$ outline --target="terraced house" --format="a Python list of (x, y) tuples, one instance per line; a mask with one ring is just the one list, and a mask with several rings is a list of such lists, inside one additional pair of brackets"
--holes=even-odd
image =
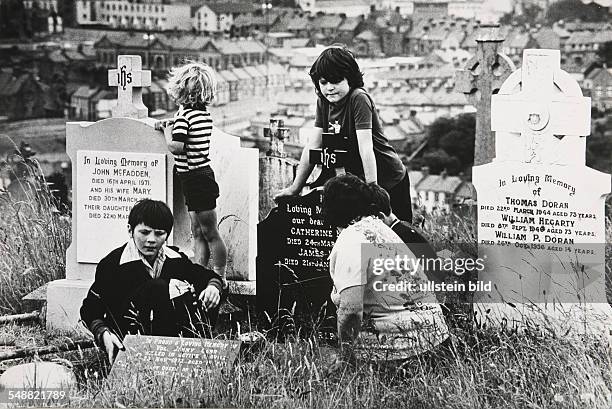
[(106, 67), (114, 67), (119, 54), (133, 54), (141, 56), (145, 68), (160, 72), (167, 71), (171, 67), (179, 64), (185, 59), (190, 59), (207, 63), (217, 70), (223, 70), (233, 67), (241, 67), (265, 63), (266, 49), (263, 44), (255, 40), (245, 40), (237, 41), (222, 39), (217, 39), (189, 34), (167, 34), (157, 33), (150, 35), (140, 33), (120, 32), (108, 32), (98, 41), (94, 45), (98, 62)]

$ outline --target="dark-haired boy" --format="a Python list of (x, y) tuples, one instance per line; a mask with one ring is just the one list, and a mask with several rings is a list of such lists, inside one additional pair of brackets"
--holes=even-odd
[(424, 237), (420, 233), (415, 230), (411, 224), (401, 220), (392, 212), (389, 195), (384, 189), (376, 184), (369, 185), (372, 195), (372, 200), (377, 207), (384, 222), (388, 226), (395, 232), (410, 249), (417, 258), (421, 258), (425, 267), (425, 272), (428, 278), (435, 282), (443, 282), (447, 273), (434, 268), (429, 268), (438, 257), (435, 251)]
[(409, 176), (406, 168), (385, 135), (374, 101), (364, 88), (363, 75), (352, 53), (343, 45), (333, 45), (324, 49), (313, 64), (309, 73), (318, 97), (314, 128), (306, 146), (303, 150), (293, 183), (275, 195), (274, 200), (278, 201), (285, 197), (297, 195), (304, 186), (314, 167), (309, 161), (309, 150), (320, 148), (322, 144), (322, 132), (334, 132), (337, 138), (341, 138), (347, 152), (345, 167), (346, 172), (357, 176), (367, 183), (377, 183), (388, 191), (395, 213), (401, 220), (412, 222), (412, 213)]
[(84, 301), (80, 311), (82, 319), (94, 336), (97, 344), (105, 349), (111, 362), (119, 349), (123, 348), (121, 341), (127, 333), (166, 336), (189, 336), (210, 334), (210, 330), (216, 321), (222, 288), (221, 278), (212, 271), (193, 263), (177, 249), (164, 245), (173, 226), (173, 214), (164, 202), (145, 199), (136, 203), (129, 213), (128, 224), (129, 239), (126, 244), (112, 251), (98, 263), (94, 281)]

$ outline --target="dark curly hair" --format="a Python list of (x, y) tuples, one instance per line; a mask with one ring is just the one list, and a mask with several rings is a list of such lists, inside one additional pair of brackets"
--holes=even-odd
[(322, 208), (322, 212), (325, 222), (333, 226), (342, 227), (347, 227), (352, 221), (361, 217), (376, 215), (380, 212), (379, 205), (375, 200), (371, 186), (359, 178), (350, 174), (346, 174), (329, 179), (325, 184), (323, 189)]
[(385, 216), (389, 216), (391, 213), (390, 196), (388, 192), (378, 184), (369, 184), (368, 186), (371, 192), (372, 196), (372, 200), (374, 204), (376, 204), (378, 211), (383, 213)]
[(133, 205), (128, 218), (128, 223), (132, 231), (141, 223), (143, 223), (151, 228), (165, 230), (169, 235), (173, 226), (173, 216), (168, 206), (162, 201), (147, 199), (142, 199)]
[(363, 75), (353, 55), (344, 44), (335, 44), (323, 50), (312, 66), (310, 70), (309, 74), (319, 96), (321, 95), (319, 81), (322, 77), (329, 82), (334, 83), (340, 82), (344, 79), (346, 79), (351, 90), (357, 88), (364, 86)]

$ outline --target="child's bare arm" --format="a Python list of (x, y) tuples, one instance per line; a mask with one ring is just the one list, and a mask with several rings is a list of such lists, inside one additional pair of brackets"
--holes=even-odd
[(184, 142), (173, 141), (172, 135), (174, 127), (174, 119), (168, 119), (166, 120), (158, 121), (155, 125), (155, 129), (162, 130), (164, 133), (165, 140), (169, 151), (174, 154), (178, 154), (184, 152)]
[(322, 143), (322, 135), (323, 131), (321, 128), (315, 127), (312, 134), (310, 136), (307, 144), (303, 149), (296, 173), (296, 176), (292, 184), (288, 187), (275, 194), (274, 199), (276, 201), (281, 198), (291, 196), (297, 195), (304, 186), (314, 167), (315, 166), (309, 163), (309, 153), (311, 149), (320, 148)]
[(360, 156), (361, 156), (365, 179), (366, 183), (377, 182), (377, 176), (376, 159), (374, 153), (372, 133), (372, 129), (358, 129), (356, 132)]

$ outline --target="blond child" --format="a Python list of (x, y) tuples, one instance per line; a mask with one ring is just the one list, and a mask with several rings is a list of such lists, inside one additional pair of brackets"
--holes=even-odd
[(213, 123), (208, 107), (216, 95), (217, 81), (213, 69), (206, 64), (190, 61), (185, 64), (171, 69), (166, 88), (168, 95), (180, 106), (172, 120), (160, 123), (159, 127), (163, 129), (169, 151), (174, 155), (175, 163), (174, 171), (182, 187), (191, 221), (191, 228), (195, 244), (195, 262), (203, 266), (207, 265), (212, 254), (212, 268), (223, 280), (224, 285), (226, 285), (225, 273), (227, 253), (226, 247), (217, 228), (216, 200), (219, 195), (219, 188), (210, 164), (209, 149)]

